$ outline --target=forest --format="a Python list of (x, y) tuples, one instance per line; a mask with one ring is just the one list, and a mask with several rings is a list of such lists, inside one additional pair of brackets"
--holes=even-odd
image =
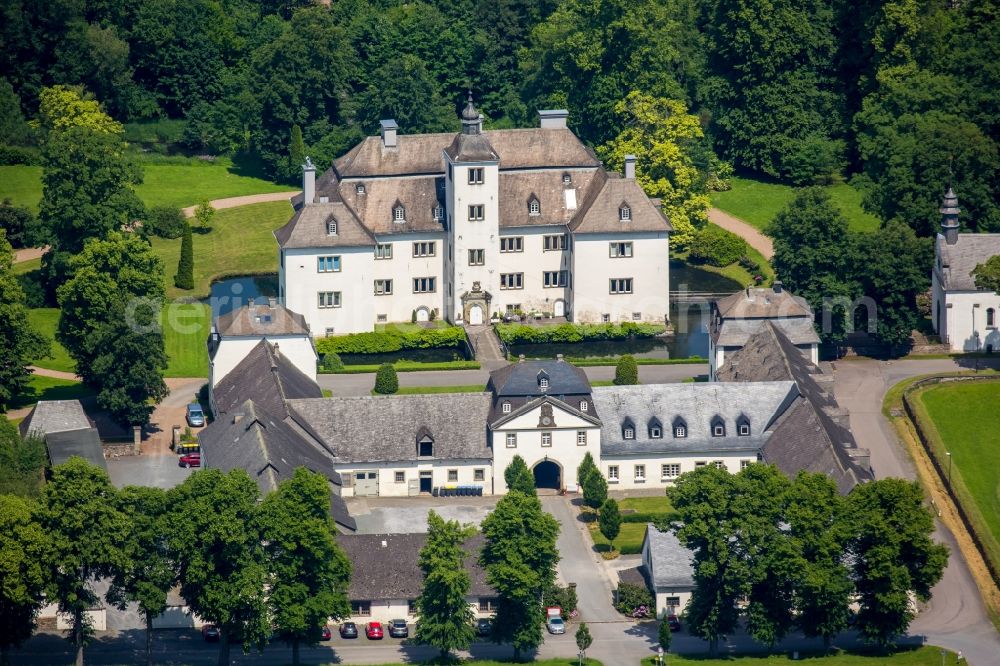
[(457, 131), (457, 111), (470, 88), (489, 128), (534, 126), (537, 108), (568, 108), (571, 128), (590, 146), (599, 147), (620, 135), (635, 118), (615, 108), (635, 90), (696, 116), (703, 131), (686, 137), (688, 152), (706, 180), (719, 160), (740, 172), (798, 185), (848, 180), (864, 193), (864, 206), (884, 222), (901, 221), (925, 238), (936, 230), (941, 193), (950, 181), (961, 199), (964, 224), (973, 231), (1000, 231), (1000, 94), (1000, 28), (995, 0), (475, 0), (469, 2), (374, 0), (52, 0), (3, 0), (0, 31), (0, 164), (39, 161), (35, 128), (41, 89), (57, 84), (83, 87), (120, 123), (145, 123), (171, 137), (170, 149), (193, 155), (231, 155), (254, 161), (273, 180), (297, 179), (299, 150), (325, 165), (391, 116), (405, 133)]

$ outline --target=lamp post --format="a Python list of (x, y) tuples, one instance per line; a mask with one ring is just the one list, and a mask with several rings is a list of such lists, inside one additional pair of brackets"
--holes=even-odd
[(950, 488), (952, 481), (952, 452), (945, 452), (948, 460), (948, 484)]
[(663, 666), (665, 662), (664, 659), (664, 651), (662, 646), (658, 646), (657, 653), (657, 663), (659, 666)]

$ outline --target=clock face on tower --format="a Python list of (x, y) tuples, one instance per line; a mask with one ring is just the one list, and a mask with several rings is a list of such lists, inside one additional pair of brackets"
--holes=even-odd
[(555, 425), (552, 405), (548, 404), (542, 404), (541, 409), (539, 423), (539, 427), (554, 427)]

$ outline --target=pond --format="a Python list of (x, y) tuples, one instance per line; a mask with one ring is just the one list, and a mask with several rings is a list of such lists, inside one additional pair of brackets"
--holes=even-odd
[(263, 274), (265, 275), (233, 277), (213, 282), (211, 286), (211, 294), (208, 302), (212, 309), (213, 321), (218, 317), (242, 306), (251, 301), (260, 304), (266, 304), (269, 298), (276, 298), (278, 294), (278, 274)]

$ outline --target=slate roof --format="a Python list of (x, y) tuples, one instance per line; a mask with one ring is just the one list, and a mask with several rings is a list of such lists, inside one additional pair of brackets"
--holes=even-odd
[(301, 436), (293, 427), (248, 399), (230, 416), (217, 419), (198, 434), (204, 467), (223, 470), (243, 469), (255, 480), (263, 495), (275, 490), (279, 482), (291, 477), (295, 469), (301, 466), (323, 475), (337, 486), (341, 484), (340, 476), (334, 469), (331, 457)]
[(487, 440), (487, 423), (491, 397), (486, 393), (465, 393), (461, 394), (440, 394), (340, 397), (314, 399), (294, 399), (287, 402), (292, 418), (316, 435), (334, 455), (336, 463), (417, 461), (417, 433), (426, 428), (433, 439), (433, 458), (483, 460), (493, 457)]
[(463, 132), (456, 135), (445, 151), (453, 161), (464, 162), (481, 162), (498, 161), (499, 157), (492, 147), (488, 138), (483, 133), (467, 134)]
[(795, 318), (793, 319), (725, 319), (713, 332), (716, 344), (723, 347), (741, 347), (746, 344), (750, 337), (763, 330), (764, 326), (769, 322), (780, 328), (793, 343), (805, 345), (819, 344), (820, 340), (811, 318)]
[[(510, 228), (545, 225), (568, 225), (578, 213), (586, 201), (589, 190), (600, 177), (601, 171), (591, 170), (576, 170), (570, 171), (548, 170), (546, 171), (501, 173), (499, 180), (500, 228)], [(529, 202), (533, 196), (539, 201), (540, 215), (530, 215)], [(570, 174), (571, 183), (563, 183), (563, 174)], [(568, 198), (567, 191), (572, 193)]]
[[(757, 383), (751, 388), (734, 384), (708, 383), (594, 387), (593, 398), (598, 416), (602, 421), (601, 456), (611, 456), (654, 453), (749, 451), (758, 451), (767, 440), (767, 430), (797, 394), (794, 383), (786, 381)], [(725, 437), (712, 437), (711, 424), (716, 415), (725, 420)], [(678, 438), (673, 437), (673, 423), (678, 416), (684, 420), (688, 437)], [(655, 417), (662, 427), (662, 438), (650, 438), (648, 425)], [(737, 421), (742, 416), (749, 421), (751, 435), (738, 436)], [(631, 421), (635, 429), (635, 439), (624, 440), (623, 425), (627, 420)]]
[(661, 532), (651, 522), (647, 527), (644, 547), (649, 549), (649, 574), (653, 589), (667, 587), (694, 587), (693, 552), (681, 544), (672, 530)]
[[(591, 393), (591, 386), (584, 371), (576, 366), (562, 360), (535, 360), (513, 363), (491, 372), (487, 387), (496, 396), (501, 397), (555, 395), (586, 395)], [(539, 375), (543, 371), (549, 377), (549, 389), (543, 392), (539, 386)]]
[[(648, 198), (636, 180), (623, 178), (616, 174), (609, 174), (601, 170), (590, 186), (588, 198), (569, 227), (576, 233), (666, 232), (672, 231), (672, 226), (659, 207)], [(620, 219), (620, 209), (626, 205), (630, 210), (630, 218), (627, 222)]]
[(948, 245), (942, 234), (936, 236), (936, 253), (941, 265), (939, 273), (944, 289), (950, 291), (977, 291), (972, 272), (978, 264), (983, 263), (995, 255), (1000, 255), (1000, 234), (972, 233), (959, 233), (955, 245)]
[[(553, 404), (557, 408), (596, 425), (600, 425), (600, 420), (591, 411), (593, 403), (589, 396), (574, 399), (559, 395), (545, 395), (537, 398), (495, 398), (491, 406), (490, 419), (491, 427), (496, 428), (524, 414), (532, 411), (545, 403)], [(502, 412), (502, 402), (511, 402), (511, 411), (507, 413)], [(579, 409), (579, 405), (582, 400), (588, 403), (588, 411), (584, 412)], [(554, 428), (559, 424), (559, 415), (553, 412)]]
[(806, 300), (783, 289), (777, 293), (771, 288), (748, 288), (719, 300), (716, 304), (717, 312), (722, 318), (740, 319), (781, 318), (804, 317), (812, 319), (813, 314)]
[[(280, 247), (286, 249), (317, 247), (363, 247), (375, 245), (374, 235), (361, 222), (348, 206), (340, 201), (325, 203), (318, 203), (300, 207), (286, 224), (273, 233)], [(337, 233), (333, 235), (327, 233), (328, 223), (332, 220), (337, 221)]]
[[(420, 595), (423, 585), (423, 574), (418, 564), (419, 553), (425, 544), (427, 535), (422, 533), (405, 534), (364, 534), (342, 535), (337, 539), (351, 561), (353, 568), (348, 594), (350, 599), (371, 601), (415, 599)], [(497, 593), (487, 584), (485, 571), (478, 565), (478, 558), (484, 542), (482, 534), (475, 534), (464, 545), (467, 555), (463, 563), (470, 576), (469, 596), (491, 597)]]
[(316, 382), (302, 372), (284, 355), (274, 349), (274, 344), (262, 339), (212, 390), (214, 408), (219, 415), (224, 415), (232, 412), (247, 400), (252, 400), (269, 413), (284, 418), (287, 414), (284, 402), (289, 399), (322, 397), (322, 391)]
[(289, 310), (282, 305), (249, 304), (217, 317), (216, 331), (221, 336), (302, 335), (309, 335), (309, 329), (304, 316)]
[(91, 427), (82, 429), (53, 432), (46, 434), (44, 438), (50, 461), (53, 466), (65, 463), (71, 456), (78, 456), (107, 472), (107, 467), (102, 445), (96, 428)]
[[(339, 182), (339, 196), (353, 210), (364, 225), (376, 235), (428, 232), (441, 232), (445, 231), (444, 220), (434, 219), (434, 209), (438, 206), (444, 206), (444, 176), (389, 179), (374, 179), (363, 181), (364, 195), (357, 192), (358, 182)], [(393, 209), (397, 202), (404, 206), (405, 220), (399, 223), (393, 219)]]
[(91, 428), (92, 424), (86, 415), (79, 400), (44, 400), (38, 402), (21, 423), (19, 427), (22, 438), (30, 433), (38, 437), (43, 437), (50, 433)]

